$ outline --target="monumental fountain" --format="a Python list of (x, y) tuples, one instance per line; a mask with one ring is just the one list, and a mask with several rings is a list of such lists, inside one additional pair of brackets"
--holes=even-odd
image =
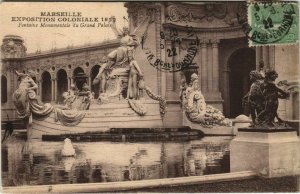
[[(32, 73), (22, 73), (16, 72), (21, 82), (13, 97), (19, 117), (26, 120), (28, 137), (33, 138), (39, 138), (43, 135), (78, 134), (85, 133), (108, 132), (112, 129), (129, 128), (164, 128), (163, 119), (166, 109), (166, 100), (152, 92), (143, 79), (147, 76), (147, 72), (142, 72), (139, 66), (139, 62), (148, 60), (136, 60), (134, 56), (141, 57), (140, 40), (146, 41), (145, 35), (150, 24), (154, 19), (150, 15), (136, 28), (137, 35), (129, 34), (128, 28), (121, 33), (120, 47), (108, 54), (106, 63), (102, 64), (98, 74), (92, 84), (100, 84), (102, 92), (96, 100), (87, 83), (84, 75), (75, 77), (75, 81), (80, 88), (72, 87), (64, 95), (64, 105), (43, 104), (37, 99), (35, 91), (38, 86), (34, 83)], [(274, 83), (278, 75), (275, 71), (267, 71), (263, 79), (256, 71), (251, 74), (253, 83), (245, 102), (249, 104), (253, 126), (239, 129), (236, 137), (231, 144), (231, 172), (251, 170), (268, 177), (273, 177), (300, 174), (300, 160), (299, 147), (300, 143), (295, 130), (285, 124), (277, 114), (278, 98), (286, 99), (289, 95)], [(182, 105), (183, 125), (203, 131), (219, 128), (221, 132), (227, 128), (232, 131), (231, 121), (224, 116), (222, 112), (210, 105), (206, 104), (205, 99), (198, 86), (198, 74), (191, 74), (189, 83), (182, 82), (180, 97)], [(193, 42), (198, 42), (197, 36)]]
[[(37, 99), (35, 91), (39, 86), (33, 80), (35, 72), (25, 73), (16, 72), (21, 82), (13, 97), (15, 106), (19, 117), (25, 119), (27, 124), (27, 133), (29, 138), (39, 138), (54, 135), (66, 135), (88, 133), (92, 135), (96, 133), (108, 133), (113, 131), (121, 132), (117, 129), (131, 128), (154, 129), (165, 128), (163, 118), (166, 111), (166, 100), (162, 97), (154, 93), (148, 85), (151, 82), (146, 82), (147, 72), (142, 72), (140, 65), (142, 55), (141, 40), (146, 41), (146, 36), (149, 25), (153, 22), (153, 18), (149, 16), (145, 19), (143, 23), (130, 33), (128, 28), (124, 28), (119, 34), (120, 38), (120, 46), (107, 55), (94, 80), (92, 80), (93, 85), (100, 85), (100, 95), (96, 100), (88, 85), (87, 77), (84, 73), (74, 76), (74, 85), (71, 85), (69, 91), (63, 93), (63, 105), (44, 104)], [(210, 105), (206, 104), (205, 99), (200, 90), (197, 82), (198, 76), (195, 74), (185, 78), (191, 83), (183, 83), (181, 94), (183, 119), (182, 126), (187, 128), (196, 129), (200, 133), (210, 133), (215, 131), (219, 134), (232, 134), (232, 122), (224, 116), (222, 112)], [(195, 48), (199, 41), (198, 36), (190, 44)], [(192, 65), (185, 62), (186, 68), (191, 68)]]

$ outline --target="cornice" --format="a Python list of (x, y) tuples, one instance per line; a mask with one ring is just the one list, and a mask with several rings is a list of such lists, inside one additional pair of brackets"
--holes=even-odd
[[(193, 30), (196, 32), (214, 32), (218, 31), (221, 32), (225, 32), (238, 31), (242, 30), (242, 27), (240, 26), (235, 26), (233, 27), (229, 27), (213, 28), (205, 28), (193, 27)], [(164, 22), (163, 27), (168, 28), (176, 28), (183, 31), (186, 30), (186, 27), (181, 25), (177, 25), (173, 23), (165, 23)]]
[(107, 42), (104, 42), (92, 45), (85, 46), (81, 46), (66, 48), (59, 49), (55, 50), (47, 51), (39, 53), (30, 53), (19, 59), (23, 61), (29, 60), (42, 58), (58, 56), (62, 55), (66, 55), (70, 54), (83, 52), (88, 51), (96, 50), (105, 48), (118, 47), (120, 43), (118, 38)]

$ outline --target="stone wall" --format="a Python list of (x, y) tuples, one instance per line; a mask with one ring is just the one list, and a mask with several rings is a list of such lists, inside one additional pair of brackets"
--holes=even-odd
[(278, 112), (280, 117), (287, 120), (299, 120), (299, 86), (300, 88), (299, 79), (299, 69), (300, 71), (299, 64), (299, 43), (295, 45), (279, 46), (275, 46), (275, 68), (279, 75), (277, 81), (287, 80), (289, 84), (283, 88), (290, 92), (290, 97), (286, 100), (280, 100)]

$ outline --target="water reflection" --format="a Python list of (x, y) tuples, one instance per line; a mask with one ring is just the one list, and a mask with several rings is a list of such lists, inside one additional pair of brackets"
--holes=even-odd
[(2, 146), (2, 186), (33, 185), (50, 184), (103, 182), (126, 181), (165, 178), (190, 176), (229, 172), (229, 143), (230, 139), (224, 139), (224, 137), (206, 137), (200, 140), (182, 142), (129, 143), (103, 142), (80, 142), (73, 143), (76, 153), (76, 157), (62, 157), (61, 152), (64, 142), (46, 142), (35, 140), (28, 142), (12, 137), (9, 142)]

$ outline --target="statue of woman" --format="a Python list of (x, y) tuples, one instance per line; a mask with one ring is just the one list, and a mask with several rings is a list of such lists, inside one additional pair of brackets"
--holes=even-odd
[(33, 113), (40, 116), (45, 116), (52, 112), (53, 108), (51, 104), (47, 103), (43, 104), (37, 100), (35, 91), (38, 87), (38, 86), (31, 77), (34, 76), (32, 71), (29, 71), (28, 74), (20, 73), (17, 70), (16, 73), (18, 75), (20, 82), (18, 89), (14, 92), (13, 97), (14, 104), (17, 110), (18, 116), (21, 118), (27, 118)]
[(206, 127), (211, 127), (215, 125), (229, 126), (233, 125), (229, 119), (225, 118), (222, 112), (215, 108), (211, 106), (206, 104), (205, 99), (199, 88), (198, 80), (198, 76), (194, 73), (191, 77), (191, 86), (189, 86), (186, 90), (186, 99), (184, 99), (183, 103), (185, 107), (187, 115), (192, 122), (196, 122)]
[(191, 86), (189, 86), (186, 90), (186, 95), (187, 99), (186, 104), (188, 109), (186, 110), (192, 114), (189, 114), (193, 117), (195, 117), (195, 116), (203, 122), (205, 122), (204, 119), (206, 111), (206, 105), (204, 97), (200, 90), (199, 91), (198, 77), (196, 74), (192, 74), (191, 79)]
[[(112, 27), (113, 30), (120, 40), (120, 47), (119, 47), (108, 54), (107, 59), (107, 63), (104, 63), (99, 70), (98, 74), (97, 75), (93, 81), (93, 85), (95, 85), (99, 83), (103, 73), (106, 70), (108, 70), (114, 66), (123, 67), (127, 66), (129, 64), (128, 57), (128, 50), (131, 50), (138, 45), (138, 41), (135, 37), (134, 35), (129, 35), (129, 31), (128, 27), (124, 27), (122, 31), (118, 30), (113, 22)], [(101, 92), (105, 93), (105, 90)]]
[(129, 53), (128, 51), (129, 65), (130, 69), (128, 82), (127, 97), (129, 99), (138, 99), (139, 97), (139, 90), (138, 83), (139, 79), (143, 78), (143, 74), (136, 60), (134, 60), (133, 56), (133, 52), (132, 49)]

